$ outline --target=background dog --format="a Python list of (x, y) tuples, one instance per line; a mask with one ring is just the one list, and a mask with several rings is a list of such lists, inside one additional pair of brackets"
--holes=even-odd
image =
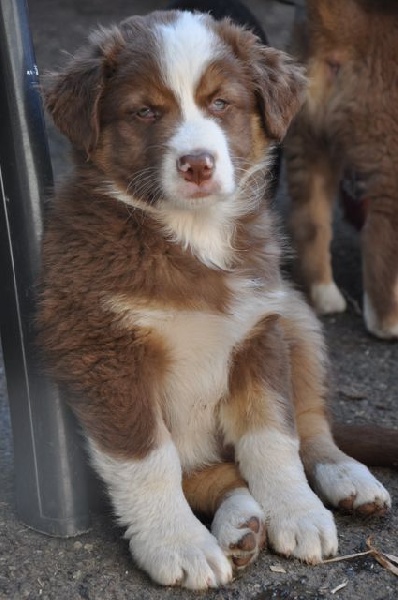
[[(334, 443), (325, 414), (325, 360), (319, 324), (304, 301), (280, 277), (280, 238), (267, 204), (268, 155), (282, 138), (301, 101), (305, 80), (301, 71), (285, 54), (263, 46), (251, 32), (207, 16), (173, 11), (128, 19), (116, 27), (96, 31), (61, 74), (54, 75), (46, 93), (46, 104), (60, 130), (70, 138), (74, 149), (75, 172), (55, 197), (43, 244), (43, 291), (38, 320), (49, 366), (59, 383), (67, 388), (69, 400), (86, 433), (93, 464), (106, 483), (119, 521), (125, 527), (135, 561), (158, 582), (199, 589), (224, 584), (232, 578), (231, 563), (241, 569), (256, 557), (265, 540), (265, 520), (269, 544), (277, 551), (313, 563), (337, 551), (337, 534), (332, 516), (308, 485), (307, 477), (320, 497), (330, 505), (367, 514), (381, 514), (391, 505), (388, 493), (366, 468), (340, 451)], [(197, 520), (191, 509), (213, 515), (211, 533)]]
[(398, 337), (398, 179), (396, 165), (398, 150), (398, 88), (396, 84), (396, 67), (398, 16), (397, 3), (393, 1), (353, 0), (308, 0), (308, 22), (298, 30), (296, 49), (300, 58), (307, 64), (310, 81), (306, 103), (295, 120), (285, 143), (289, 189), (292, 200), (291, 230), (297, 254), (298, 272), (319, 315), (346, 310), (346, 301), (333, 280), (330, 251), (333, 205), (338, 192), (339, 182), (347, 171), (354, 174), (354, 189), (347, 193), (346, 185), (343, 194), (349, 215), (358, 225), (362, 224), (363, 306), (365, 323), (368, 330), (376, 336), (389, 339)]

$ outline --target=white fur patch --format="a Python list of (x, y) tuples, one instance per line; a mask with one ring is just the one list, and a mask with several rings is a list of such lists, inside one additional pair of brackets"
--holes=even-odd
[[(167, 198), (167, 204), (172, 203), (176, 208), (189, 209), (212, 205), (214, 201), (234, 192), (235, 188), (234, 170), (230, 156), (226, 137), (218, 123), (204, 114), (195, 102), (195, 93), (197, 86), (209, 63), (218, 57), (221, 43), (213, 31), (206, 26), (206, 17), (185, 12), (174, 22), (157, 28), (161, 49), (160, 58), (165, 85), (176, 94), (181, 113), (181, 120), (175, 133), (167, 143), (167, 150), (163, 155), (162, 176), (162, 186)], [(213, 176), (199, 187), (205, 195), (199, 198), (195, 196), (198, 190), (197, 186), (181, 177), (176, 168), (176, 162), (181, 156), (205, 152), (213, 156), (215, 162)]]
[(324, 556), (336, 554), (338, 546), (336, 527), (331, 513), (327, 511), (320, 500), (311, 490), (306, 479), (298, 451), (298, 441), (276, 430), (265, 429), (254, 433), (245, 434), (236, 444), (236, 459), (239, 464), (242, 475), (247, 481), (252, 495), (264, 509), (267, 521), (267, 531), (270, 544), (278, 552), (285, 555), (291, 555), (310, 563), (320, 562)]
[(324, 315), (343, 312), (345, 311), (347, 306), (345, 300), (337, 286), (334, 282), (327, 284), (316, 284), (311, 286), (310, 291), (310, 298), (316, 312), (320, 315)]
[[(228, 269), (234, 253), (232, 242), (236, 219), (252, 210), (259, 200), (251, 195), (249, 180), (258, 170), (267, 170), (268, 162), (266, 160), (248, 171), (240, 183), (236, 194), (222, 198), (218, 197), (204, 198), (203, 204), (197, 205), (195, 209), (189, 210), (186, 205), (183, 209), (174, 207), (162, 201), (159, 206), (152, 206), (121, 190), (114, 184), (109, 182), (102, 186), (98, 191), (109, 195), (131, 207), (146, 212), (163, 225), (165, 236), (189, 251), (210, 268)], [(266, 251), (278, 253), (279, 249), (268, 247)], [(247, 184), (249, 189), (244, 189)]]
[(169, 441), (149, 454), (145, 459), (127, 461), (114, 458), (102, 452), (93, 442), (89, 441), (89, 449), (94, 467), (106, 483), (120, 524), (127, 527), (125, 537), (129, 539), (131, 552), (138, 565), (147, 571), (156, 582), (165, 585), (180, 585), (192, 589), (204, 589), (224, 584), (232, 580), (232, 569), (216, 540), (193, 514), (183, 494), (181, 486), (181, 469), (177, 453), (173, 443)]
[[(261, 195), (258, 183), (251, 183), (250, 179), (255, 177), (260, 171), (265, 175), (270, 162), (266, 158), (262, 162), (249, 169), (240, 180), (234, 194), (204, 197), (202, 202), (196, 199), (195, 206), (191, 205), (189, 210), (189, 199), (183, 200), (184, 208), (172, 206), (168, 202), (163, 202), (158, 213), (158, 217), (164, 225), (165, 232), (168, 237), (188, 250), (188, 249), (208, 267), (213, 268), (228, 269), (234, 253), (232, 241), (236, 220), (256, 208)], [(224, 172), (229, 180), (228, 168)], [(219, 162), (220, 170), (224, 166)], [(266, 248), (272, 254), (272, 248)], [(275, 254), (280, 249), (274, 249)], [(228, 189), (229, 183), (224, 189)], [(253, 184), (254, 190), (250, 189)], [(263, 226), (260, 221), (259, 227)]]
[(159, 58), (161, 62), (163, 75), (165, 82), (176, 94), (184, 113), (188, 115), (192, 109), (196, 113), (197, 109), (193, 104), (193, 92), (196, 87), (208, 64), (219, 56), (220, 40), (216, 35), (206, 24), (207, 19), (205, 15), (193, 14), (189, 12), (182, 12), (176, 21), (158, 26), (157, 31), (159, 38), (161, 50)]
[(367, 467), (353, 460), (348, 460), (345, 462), (340, 462), (336, 464), (320, 464), (316, 466), (314, 477), (314, 484), (317, 492), (322, 498), (333, 506), (338, 507), (340, 502), (352, 497), (354, 510), (365, 504), (374, 504), (380, 507), (391, 507), (391, 500), (387, 491), (381, 483), (372, 475)]
[(219, 460), (218, 450), (216, 409), (221, 398), (227, 393), (230, 355), (236, 344), (245, 338), (258, 321), (265, 315), (282, 311), (285, 292), (281, 290), (266, 292), (253, 281), (231, 278), (231, 285), (236, 296), (230, 312), (224, 315), (196, 310), (180, 310), (147, 304), (137, 304), (122, 297), (108, 297), (103, 303), (104, 308), (124, 317), (123, 323), (124, 327), (139, 327), (151, 330), (162, 339), (169, 353), (171, 363), (163, 384), (168, 423), (183, 466), (187, 469)]
[(124, 313), (127, 309), (124, 323), (126, 327), (140, 327), (151, 330), (163, 340), (169, 352), (171, 363), (163, 384), (164, 402), (167, 420), (183, 466), (188, 469), (220, 460), (217, 438), (217, 426), (215, 412), (220, 398), (227, 392), (228, 361), (231, 348), (232, 324), (224, 316), (195, 311), (187, 311), (162, 308), (136, 306), (114, 297), (107, 305), (114, 312)]
[(235, 214), (234, 197), (230, 199), (193, 211), (173, 209), (163, 210), (160, 217), (164, 225), (166, 236), (188, 249), (208, 267), (224, 269), (229, 266), (233, 253), (231, 241), (234, 229), (234, 221)]
[(366, 326), (369, 332), (378, 337), (382, 339), (393, 339), (398, 338), (398, 322), (394, 325), (387, 327), (383, 326), (380, 322), (373, 307), (368, 294), (364, 294), (363, 302), (364, 318)]
[[(233, 248), (231, 242), (234, 229), (234, 220), (242, 211), (242, 204), (234, 196), (214, 203), (209, 201), (208, 204), (194, 210), (179, 209), (174, 207), (153, 207), (131, 195), (120, 191), (113, 183), (109, 183), (104, 186), (102, 191), (131, 207), (146, 212), (163, 225), (165, 237), (178, 244), (189, 251), (210, 268), (216, 268), (223, 269), (228, 268), (233, 254)], [(250, 201), (245, 204), (250, 207)]]
[[(240, 488), (235, 490), (222, 502), (215, 515), (211, 527), (211, 531), (218, 541), (222, 549), (227, 556), (238, 556), (240, 553), (243, 557), (247, 553), (237, 551), (236, 547), (242, 537), (253, 532), (248, 526), (249, 521), (253, 518), (258, 519), (259, 526), (258, 537), (262, 537), (265, 520), (265, 516), (263, 510), (254, 499), (246, 488)], [(259, 544), (253, 551), (253, 559), (257, 556), (261, 548)]]

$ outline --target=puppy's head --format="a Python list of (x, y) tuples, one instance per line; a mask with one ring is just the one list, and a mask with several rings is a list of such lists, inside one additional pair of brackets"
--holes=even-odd
[(132, 17), (117, 27), (99, 30), (90, 36), (89, 44), (78, 52), (64, 71), (51, 77), (46, 94), (46, 105), (60, 131), (69, 137), (75, 149), (99, 167), (106, 180), (129, 197), (157, 206), (165, 203), (184, 208), (193, 208), (211, 203), (234, 193), (248, 170), (263, 162), (272, 143), (282, 139), (291, 120), (301, 104), (305, 83), (301, 70), (283, 53), (263, 46), (251, 32), (235, 26), (228, 21), (216, 22), (209, 16), (176, 11), (154, 13), (146, 17)]

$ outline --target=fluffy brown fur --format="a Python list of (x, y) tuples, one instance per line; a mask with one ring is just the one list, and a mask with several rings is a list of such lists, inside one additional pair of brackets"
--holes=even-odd
[(290, 193), (292, 198), (291, 229), (297, 253), (299, 274), (317, 311), (322, 314), (344, 310), (345, 302), (334, 285), (330, 254), (332, 234), (332, 211), (340, 180), (346, 170), (354, 171), (360, 179), (364, 201), (358, 211), (366, 209), (365, 223), (361, 233), (363, 266), (364, 316), (368, 330), (381, 338), (398, 338), (398, 269), (397, 264), (398, 242), (398, 179), (396, 165), (398, 150), (398, 88), (396, 84), (398, 41), (398, 9), (395, 1), (353, 0), (308, 0), (308, 21), (297, 37), (296, 53), (307, 64), (310, 81), (306, 103), (295, 120), (285, 143)]
[[(197, 89), (189, 89), (199, 122), (229, 141), (226, 147), (236, 170), (233, 200), (241, 209), (229, 208), (233, 227), (217, 266), (206, 253), (221, 232), (193, 203), (207, 200), (200, 183), (194, 190), (205, 197), (189, 196), (191, 188), (185, 184), (183, 223), (192, 210), (195, 219), (206, 218), (200, 231), (202, 254), (193, 245), (194, 237), (185, 244), (170, 234), (170, 227), (177, 227), (175, 198), (167, 194), (167, 173), (162, 167), (170, 138), (186, 126), (183, 102), (166, 85), (156, 61), (147, 50), (157, 51), (152, 28), (172, 21), (189, 23), (195, 32), (195, 22), (176, 13), (156, 13), (145, 18), (133, 17), (114, 29), (97, 33), (61, 74), (53, 76), (46, 94), (46, 104), (60, 130), (70, 137), (74, 148), (75, 171), (53, 200), (43, 245), (42, 295), (38, 317), (40, 336), (52, 374), (67, 390), (69, 400), (89, 439), (94, 463), (107, 484), (120, 522), (126, 526), (134, 558), (159, 582), (201, 588), (227, 582), (231, 576), (230, 567), (208, 532), (204, 532), (185, 505), (172, 517), (183, 492), (195, 510), (215, 516), (217, 541), (238, 569), (253, 561), (265, 540), (265, 523), (257, 501), (266, 510), (270, 526), (270, 544), (277, 550), (314, 563), (337, 548), (333, 519), (309, 488), (299, 459), (297, 436), (301, 441), (301, 457), (309, 478), (329, 502), (381, 514), (390, 505), (387, 492), (366, 470), (339, 451), (333, 440), (325, 412), (325, 357), (319, 324), (303, 300), (282, 281), (280, 270), (280, 240), (268, 203), (266, 181), (268, 170), (262, 161), (274, 139), (280, 141), (299, 105), (305, 81), (301, 72), (284, 54), (261, 46), (252, 34), (225, 21), (218, 24), (207, 17), (203, 22), (215, 35), (222, 52), (206, 67)], [(341, 470), (365, 473), (354, 494), (323, 492), (323, 470), (331, 465), (337, 478)], [(184, 177), (174, 159), (171, 171), (176, 188)], [(214, 93), (229, 98), (226, 106), (213, 103)], [(241, 502), (239, 520), (230, 507), (230, 502)], [(204, 560), (205, 579), (194, 570)], [(309, 512), (325, 535), (307, 521)], [(286, 542), (284, 521), (293, 533)], [(183, 562), (194, 553), (198, 561)], [(231, 523), (224, 520), (231, 511)]]

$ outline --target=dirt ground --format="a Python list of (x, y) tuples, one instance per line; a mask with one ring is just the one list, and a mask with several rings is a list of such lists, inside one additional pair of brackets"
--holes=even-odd
[[(230, 600), (312, 599), (337, 598), (348, 600), (389, 600), (398, 597), (398, 579), (369, 556), (365, 556), (311, 567), (263, 551), (257, 562), (226, 587), (206, 594), (156, 586), (133, 565), (121, 531), (114, 523), (108, 510), (94, 516), (90, 532), (78, 538), (68, 539), (49, 538), (30, 530), (18, 521), (14, 508), (13, 485), (12, 444), (3, 370), (0, 363), (0, 600), (40, 599), (53, 600), (127, 600), (188, 599), (201, 597)], [(349, 309), (344, 315), (323, 319), (332, 367), (331, 409), (335, 417), (345, 421), (359, 423), (374, 422), (398, 428), (398, 345), (377, 341), (365, 332), (360, 314), (361, 286), (359, 239), (351, 229), (337, 218), (336, 227), (338, 233), (334, 246), (334, 257), (337, 280), (349, 301)], [(84, 39), (88, 30), (97, 24), (114, 22), (133, 13), (141, 13), (165, 5), (161, 1), (95, 0), (31, 0), (29, 4), (32, 29), (40, 71), (52, 69), (63, 62), (61, 50), (73, 51)], [(384, 552), (398, 555), (398, 474), (387, 469), (373, 470), (393, 495), (393, 510), (388, 518), (367, 521), (336, 515), (339, 534), (341, 556), (366, 550), (366, 539), (371, 535), (374, 545)], [(292, 8), (284, 3), (253, 0), (247, 2), (263, 22), (272, 43), (281, 48), (285, 47), (293, 17)], [(67, 146), (50, 125), (49, 134), (54, 170), (57, 179), (68, 169)], [(277, 202), (284, 213), (289, 207), (283, 177)]]

